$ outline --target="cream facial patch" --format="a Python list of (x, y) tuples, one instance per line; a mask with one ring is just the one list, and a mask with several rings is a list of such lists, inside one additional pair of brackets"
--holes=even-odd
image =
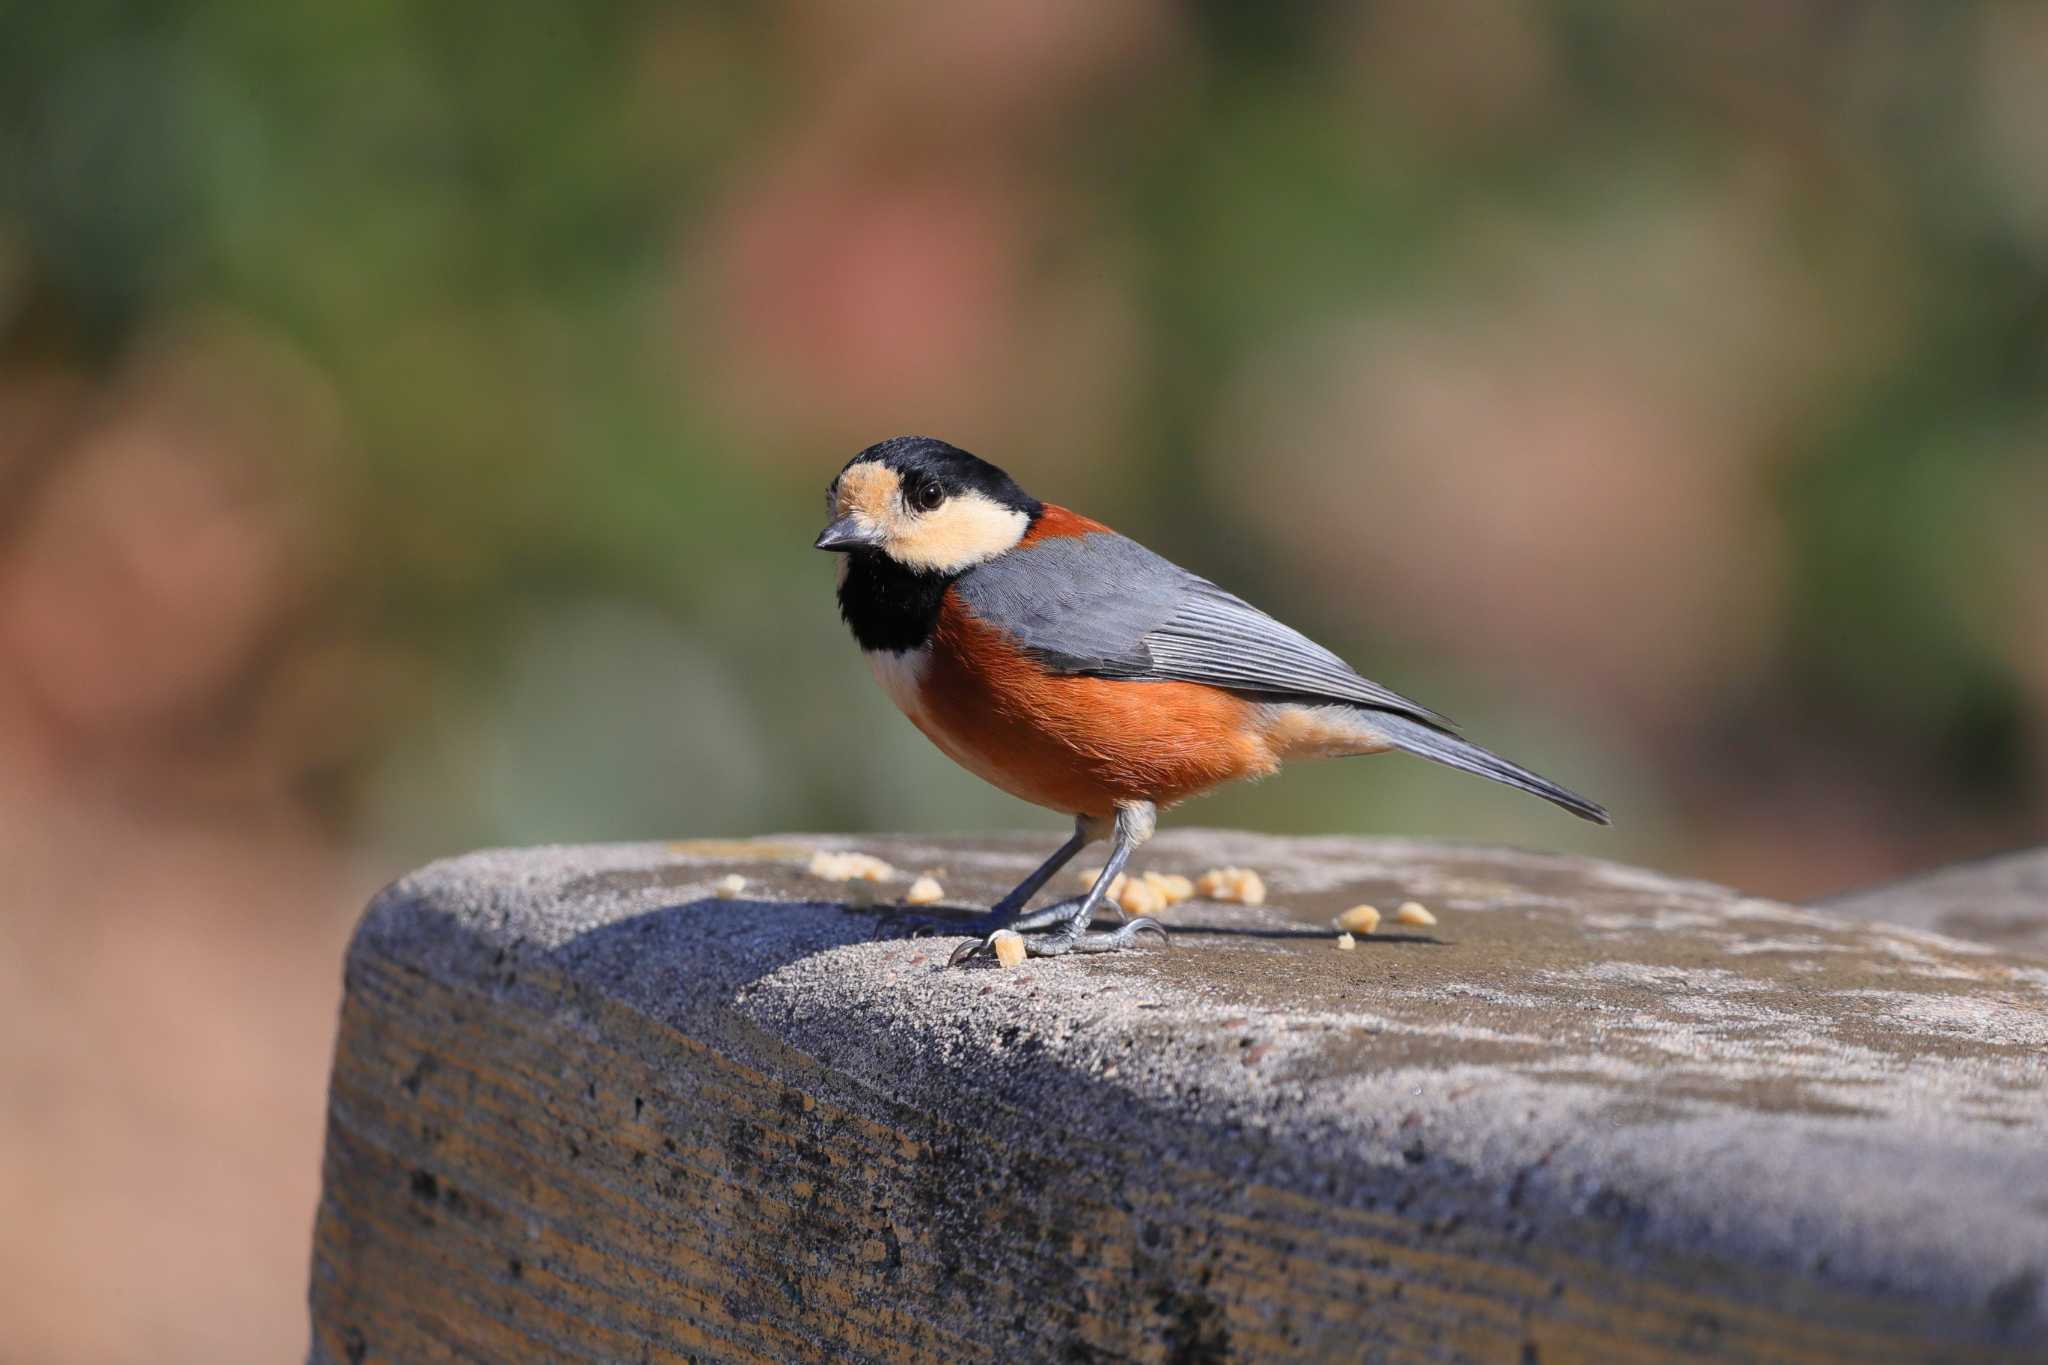
[(994, 558), (1017, 545), (1030, 523), (1023, 512), (1008, 508), (975, 491), (952, 496), (928, 513), (906, 513), (886, 545), (893, 558), (910, 567), (941, 573), (954, 573)]
[(883, 464), (872, 462), (852, 466), (841, 474), (834, 491), (835, 514), (853, 517), (862, 529), (878, 536), (882, 550), (905, 567), (937, 573), (956, 573), (1001, 554), (1017, 545), (1029, 527), (1028, 516), (975, 491), (951, 495), (931, 511), (917, 512), (905, 503), (900, 475)]
[(835, 517), (853, 516), (864, 531), (886, 535), (895, 517), (901, 510), (901, 486), (899, 476), (885, 465), (871, 462), (851, 466), (842, 472), (834, 486)]

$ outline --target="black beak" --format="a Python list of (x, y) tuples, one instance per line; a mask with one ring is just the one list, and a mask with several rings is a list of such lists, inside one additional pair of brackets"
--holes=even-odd
[(879, 544), (879, 537), (871, 530), (862, 527), (852, 514), (836, 519), (821, 532), (814, 543), (815, 548), (828, 551), (844, 552), (862, 548), (873, 548)]

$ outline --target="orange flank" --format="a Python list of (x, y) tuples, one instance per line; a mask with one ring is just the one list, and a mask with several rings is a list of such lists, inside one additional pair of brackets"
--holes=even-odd
[[(1278, 766), (1252, 702), (1222, 690), (1195, 683), (1118, 681), (1049, 673), (992, 627), (974, 618), (950, 590), (944, 599), (912, 719), (934, 743), (969, 770), (1023, 800), (1066, 813), (1108, 817), (1120, 801), (1150, 801), (1165, 807), (1234, 779), (1267, 775)], [(1050, 506), (1038, 525), (1054, 524), (1048, 535), (1082, 534), (1098, 524)]]

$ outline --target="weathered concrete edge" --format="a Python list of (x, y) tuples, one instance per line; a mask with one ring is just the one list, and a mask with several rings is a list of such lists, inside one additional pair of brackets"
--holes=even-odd
[[(445, 978), (497, 990), (497, 954), (535, 951), (531, 913), (537, 905), (559, 905), (564, 886), (597, 872), (722, 865), (719, 859), (681, 857), (658, 845), (479, 853), (433, 865), (389, 888), (367, 913), (350, 953), (372, 950), (414, 960)], [(775, 968), (762, 957), (759, 937), (745, 934), (722, 944), (696, 940), (666, 946), (690, 953), (694, 971), (675, 976), (673, 955), (662, 957), (664, 981), (657, 983), (599, 972), (588, 978), (612, 999), (744, 1056), (761, 1034), (762, 1025), (733, 994)], [(949, 1078), (917, 1087), (907, 1101), (903, 1088), (878, 1087), (872, 1065), (905, 1040), (888, 1037), (887, 1020), (855, 998), (842, 1024), (881, 1043), (874, 1053), (842, 1072), (852, 1099), (864, 1091), (901, 1103), (940, 1093), (949, 1105), (981, 1106), (990, 1122), (1014, 1126), (1018, 1112), (1071, 1075), (1054, 1050), (1042, 1051), (1005, 1077), (990, 1078), (954, 1068)], [(1319, 1198), (1346, 1201), (1390, 1195), (1285, 1132), (1260, 1144), (1259, 1178)], [(1958, 1331), (1968, 1331), (1981, 1304), (1982, 1279), (1955, 1275), (1956, 1266), (1916, 1259), (1909, 1255), (1871, 1268), (1889, 1291), (1942, 1310)], [(814, 902), (782, 903), (768, 936), (784, 951), (799, 957), (830, 951), (858, 960), (895, 950), (887, 945), (859, 945), (838, 907)], [(1215, 1165), (1218, 1136), (1170, 1126), (1159, 1109), (1135, 1097), (1121, 1110), (1101, 1105), (1102, 1079), (1091, 1076), (1084, 1116), (1109, 1114), (1125, 1123), (1121, 1134), (1167, 1131), (1186, 1135), (1176, 1156)], [(1404, 1181), (1408, 1209), (1420, 1217), (1466, 1216), (1502, 1191), (1461, 1184), (1466, 1176), (1451, 1170), (1429, 1182)], [(1566, 1179), (1539, 1179), (1518, 1185), (1522, 1214), (1552, 1232), (1585, 1222), (1586, 1193)], [(596, 931), (675, 901), (678, 888), (693, 889), (687, 878), (623, 897), (594, 915), (579, 932)], [(1593, 1254), (1648, 1263), (1665, 1254), (1697, 1256), (1696, 1248), (1608, 1235)], [(1625, 1208), (1632, 1195), (1628, 1171), (1595, 1185), (1595, 1197)], [(829, 1040), (812, 1018), (785, 1041), (801, 1048)], [(1734, 1264), (1758, 1248), (1724, 1240), (1706, 1250)], [(843, 846), (853, 842), (818, 836), (791, 836), (778, 842), (809, 847)], [(1424, 856), (1442, 846), (1400, 843), (1381, 846), (1393, 856)], [(2038, 1292), (2018, 1308), (2037, 1326), (2048, 1326)], [(1641, 880), (1651, 875), (1615, 864), (1615, 874)], [(1853, 1255), (1834, 1271), (1856, 1273)], [(848, 982), (875, 984), (855, 970)], [(948, 1073), (943, 1054), (933, 1074)], [(1179, 1112), (1171, 1120), (1185, 1126), (1190, 1116)]]
[(2048, 958), (2048, 848), (2013, 850), (1946, 866), (1873, 886), (1838, 893), (1811, 903), (1815, 909), (1865, 920), (1910, 926), (1993, 945), (2006, 952), (2027, 953)]

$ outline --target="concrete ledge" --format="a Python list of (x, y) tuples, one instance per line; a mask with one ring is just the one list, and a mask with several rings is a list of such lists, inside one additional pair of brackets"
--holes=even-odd
[(1917, 927), (1999, 947), (2048, 957), (2048, 849), (2033, 849), (1970, 861), (1890, 884), (1843, 895), (1818, 903), (1816, 908), (1851, 917)]
[[(491, 852), (435, 865), (391, 887), (369, 910), (349, 955), (311, 1287), (314, 1360), (1223, 1359), (2048, 1359), (2048, 958), (1785, 906), (1612, 864), (1434, 844), (1176, 831), (1148, 846), (1140, 865), (1191, 873), (1226, 862), (1258, 867), (1273, 890), (1264, 908), (1191, 902), (1166, 912), (1178, 946), (1098, 958), (941, 970), (949, 940), (881, 942), (802, 867), (815, 848), (861, 848), (911, 871), (942, 865), (950, 899), (985, 903), (1055, 842), (789, 839)], [(1441, 923), (1335, 948), (1326, 920), (1347, 905), (1427, 903)], [(730, 871), (752, 879), (744, 900), (714, 900), (712, 885)]]

